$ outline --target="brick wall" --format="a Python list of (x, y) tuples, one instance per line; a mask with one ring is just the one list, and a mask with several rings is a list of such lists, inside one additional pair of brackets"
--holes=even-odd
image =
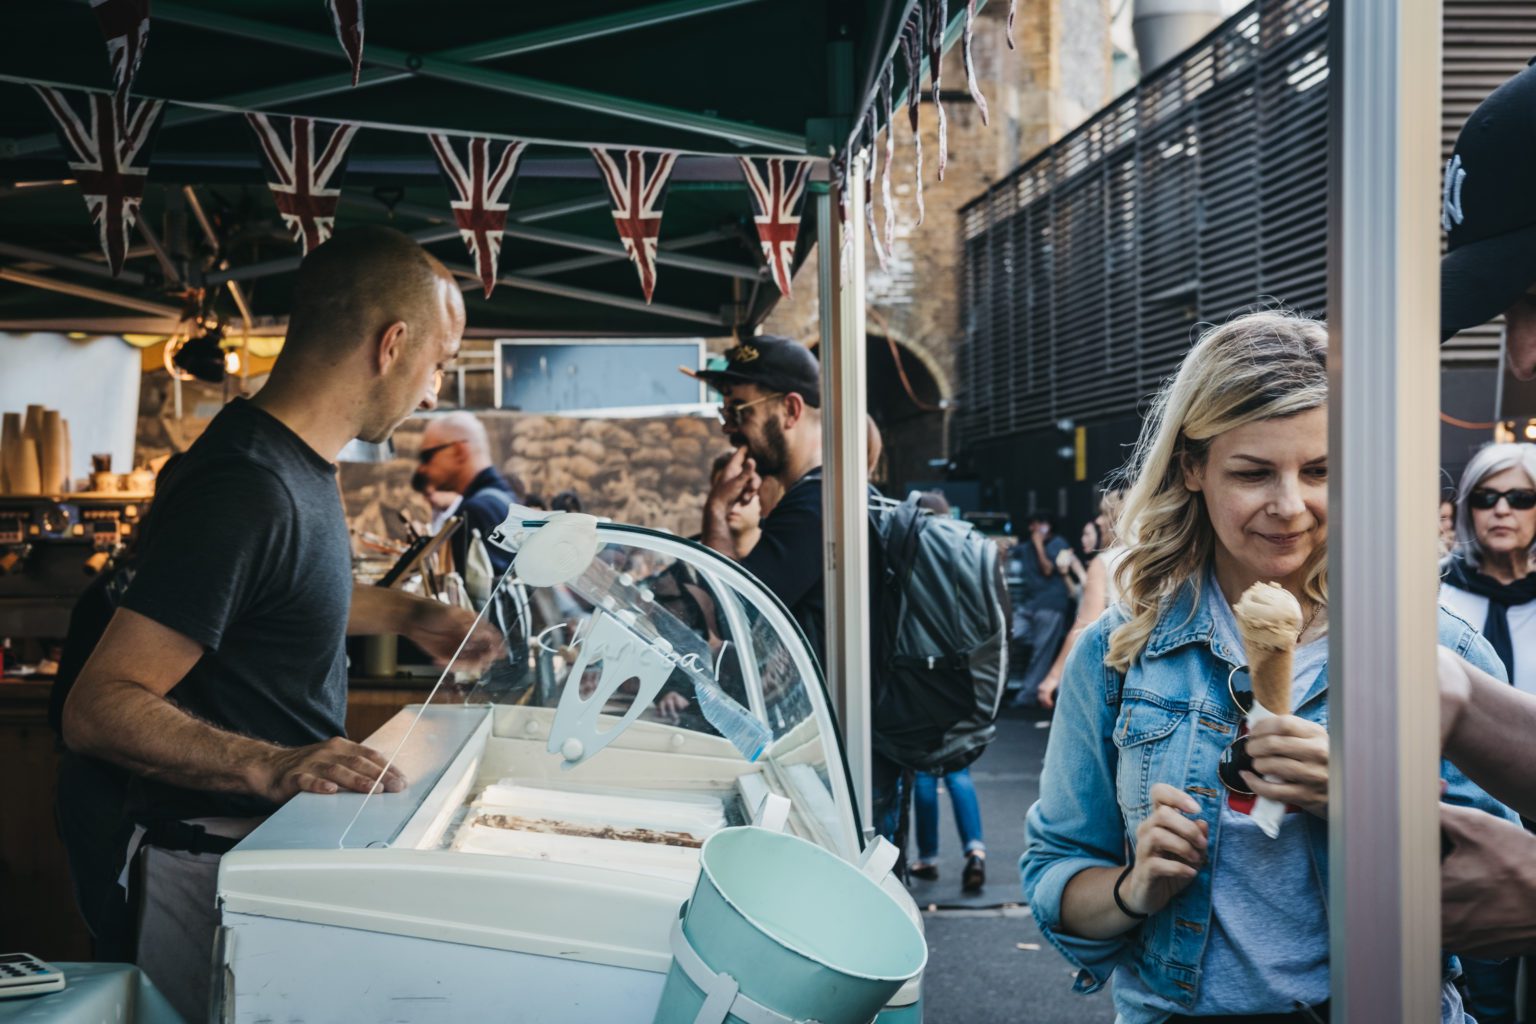
[[(925, 223), (916, 225), (914, 148), (906, 120), (899, 116), (892, 190), (898, 214), (890, 264), (882, 271), (869, 255), (868, 287), (871, 334), (889, 333), (926, 365), (945, 397), (954, 397), (958, 348), (964, 332), (959, 208), (1008, 172), (1057, 139), (1108, 100), (1111, 77), (1110, 13), (1108, 0), (1019, 0), (1014, 32), (1015, 50), (1006, 48), (1005, 3), (990, 3), (981, 13), (974, 43), (978, 82), (991, 110), (990, 124), (985, 126), (967, 96), (959, 46), (947, 53), (942, 72), (950, 147), (945, 181), (936, 182), (937, 114), (931, 102), (924, 102), (919, 113), (924, 155)], [(793, 299), (779, 304), (764, 330), (812, 342), (818, 337), (817, 252), (798, 271)], [(883, 224), (883, 210), (877, 196), (875, 220)]]

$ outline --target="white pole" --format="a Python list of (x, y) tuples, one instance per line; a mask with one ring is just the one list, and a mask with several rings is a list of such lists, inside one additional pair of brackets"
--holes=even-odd
[(1435, 537), (1438, 461), (1438, 243), (1437, 208), (1440, 132), (1440, 1), (1352, 0), (1330, 5), (1331, 65), (1330, 314), (1331, 696), (1330, 901), (1333, 1019), (1351, 1024), (1426, 1024), (1439, 1020), (1438, 707), (1434, 646), (1436, 597)]
[(872, 825), (869, 678), (870, 653), (867, 508), (866, 361), (863, 164), (868, 154), (861, 153), (850, 162), (847, 203), (850, 211), (846, 229), (839, 221), (835, 180), (829, 192), (818, 196), (823, 438), (824, 567), (826, 609), (826, 675), (843, 737), (856, 800), (868, 826)]

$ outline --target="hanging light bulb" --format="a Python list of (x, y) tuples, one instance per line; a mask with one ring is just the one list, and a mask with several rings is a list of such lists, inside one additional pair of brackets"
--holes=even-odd
[(238, 351), (234, 349), (225, 351), (224, 362), (225, 370), (228, 375), (233, 376), (238, 375), (241, 370), (241, 357)]

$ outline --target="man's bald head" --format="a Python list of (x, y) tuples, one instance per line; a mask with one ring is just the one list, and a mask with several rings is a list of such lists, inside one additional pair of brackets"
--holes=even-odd
[(480, 420), (468, 412), (457, 411), (431, 418), (422, 436), (421, 454), (424, 458), (417, 471), (416, 477), (439, 489), (462, 493), (480, 472), (493, 464), (486, 430)]
[(424, 431), (423, 440), (424, 448), (452, 442), (463, 442), (467, 450), (481, 456), (489, 463), (490, 459), (488, 435), (481, 421), (469, 412), (457, 411), (432, 418)]
[(340, 363), (366, 343), (377, 338), (391, 323), (404, 322), (423, 334), (422, 326), (435, 324), (444, 316), (443, 283), (457, 289), (448, 270), (416, 241), (398, 230), (381, 226), (361, 226), (341, 230), (306, 256), (298, 271), (290, 305), (289, 325), (284, 346), (284, 359), (311, 365)]

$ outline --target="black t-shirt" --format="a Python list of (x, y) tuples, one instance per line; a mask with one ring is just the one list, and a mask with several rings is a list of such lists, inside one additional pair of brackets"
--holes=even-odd
[[(217, 727), (285, 746), (301, 746), (345, 734), (347, 683), (344, 644), (352, 587), (349, 537), (333, 467), (277, 419), (239, 398), (221, 411), (190, 449), (167, 485), (158, 493), (140, 541), (135, 575), (120, 604), (200, 643), (206, 653), (168, 696), (178, 706)], [(185, 790), (150, 780), (140, 780), (131, 803), (138, 820), (264, 814), (273, 806), (253, 797)]]
[(825, 606), (822, 558), (823, 517), (821, 471), (819, 467), (808, 472), (793, 484), (761, 524), (760, 537), (755, 547), (741, 562), (742, 567), (755, 576), (784, 603), (805, 634), (821, 665), (825, 666)]

